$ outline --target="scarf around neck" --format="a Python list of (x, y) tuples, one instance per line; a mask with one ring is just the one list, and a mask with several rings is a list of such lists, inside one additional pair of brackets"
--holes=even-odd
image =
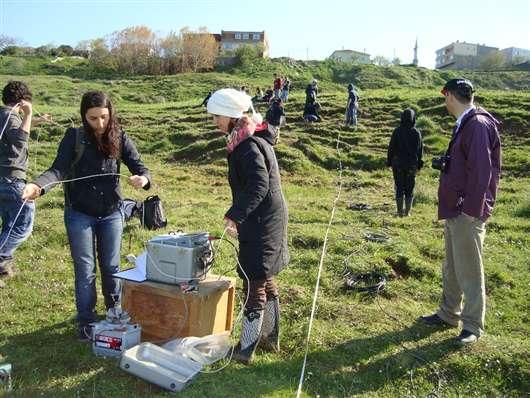
[(230, 133), (225, 136), (227, 143), (227, 148), (229, 154), (242, 142), (255, 133), (256, 126), (252, 120), (248, 116), (244, 115), (244, 116), (237, 120), (235, 126)]

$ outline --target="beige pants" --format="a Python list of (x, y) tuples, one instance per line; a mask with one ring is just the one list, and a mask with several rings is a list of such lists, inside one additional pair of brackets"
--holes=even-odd
[[(455, 218), (446, 220), (444, 233), (445, 239), (445, 258), (442, 269), (443, 287), (443, 294), (438, 316), (451, 325), (457, 326), (460, 319), (463, 324), (463, 328), (479, 336), (484, 332), (485, 307), (485, 284), (482, 257), (483, 244), (485, 235), (485, 223), (481, 220), (462, 214)], [(462, 309), (463, 297), (465, 301)]]

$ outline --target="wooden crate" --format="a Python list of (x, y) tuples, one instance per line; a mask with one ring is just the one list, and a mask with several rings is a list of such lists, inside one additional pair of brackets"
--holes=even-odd
[(123, 287), (122, 306), (131, 316), (132, 321), (141, 325), (142, 329), (142, 341), (159, 342), (179, 337), (195, 336), (199, 337), (231, 330), (233, 321), (234, 296), (235, 292), (235, 279), (231, 278), (210, 276), (198, 284), (198, 290), (191, 293), (184, 293), (179, 286), (170, 285), (147, 281), (140, 283), (124, 280)]

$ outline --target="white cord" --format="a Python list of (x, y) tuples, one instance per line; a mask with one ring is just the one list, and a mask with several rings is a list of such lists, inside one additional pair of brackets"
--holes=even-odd
[[(250, 281), (248, 276), (241, 265), (239, 261), (238, 254), (234, 245), (233, 247), (236, 255), (236, 259), (238, 266), (242, 272), (247, 282), (247, 289), (245, 302), (241, 304), (241, 308), (234, 322), (234, 325), (238, 324), (242, 319), (244, 312), (244, 310), (248, 302), (250, 289)], [(231, 363), (235, 346), (232, 346), (230, 350), (231, 350), (230, 355), (226, 364), (219, 368), (212, 371), (205, 371), (201, 370), (200, 373), (207, 373), (211, 374), (213, 373), (217, 373), (224, 369)], [(223, 240), (225, 234), (228, 228), (225, 228), (220, 239)], [(234, 327), (232, 327), (232, 332), (234, 331)]]
[[(116, 173), (105, 173), (101, 174), (98, 174), (81, 177), (72, 179), (49, 183), (40, 188), (44, 189), (49, 186), (69, 182), (102, 176), (107, 176), (111, 175), (122, 176), (128, 178), (128, 176), (122, 174)], [(7, 243), (12, 231), (15, 226), (19, 216), (23, 208), (28, 201), (26, 198), (23, 203), (14, 219), (6, 237), (0, 246), (0, 252)]]
[(340, 196), (342, 189), (342, 174), (343, 170), (339, 147), (340, 139), (340, 129), (339, 131), (336, 148), (339, 160), (339, 185), (337, 195), (333, 203), (333, 207), (326, 231), (320, 259), (319, 268), (314, 293), (311, 312), (309, 320), (308, 331), (305, 346), (306, 344), (302, 369), (301, 372), (296, 397), (299, 398), (302, 390), (306, 366), (313, 321), (315, 313), (320, 281), (323, 266), (324, 258), (326, 254), (327, 244), (329, 233), (334, 217), (335, 212)]
[(3, 127), (0, 133), (0, 140), (1, 140), (8, 123), (11, 115), (13, 112), (14, 108), (15, 108), (21, 103), (18, 103), (12, 107), (9, 112)]

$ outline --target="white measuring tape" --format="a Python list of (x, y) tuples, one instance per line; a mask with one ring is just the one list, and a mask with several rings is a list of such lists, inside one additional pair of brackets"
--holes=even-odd
[(303, 363), (299, 381), (296, 397), (299, 398), (301, 393), (304, 380), (306, 366), (313, 321), (315, 313), (321, 275), (323, 267), (324, 259), (326, 252), (329, 233), (332, 225), (337, 205), (342, 189), (342, 172), (343, 170), (339, 147), (340, 139), (340, 129), (339, 131), (336, 148), (339, 158), (339, 185), (337, 195), (334, 200), (332, 210), (325, 235), (324, 241), (322, 249), (316, 283), (314, 292), (311, 312), (309, 320), (308, 331), (305, 346), (306, 344)]

